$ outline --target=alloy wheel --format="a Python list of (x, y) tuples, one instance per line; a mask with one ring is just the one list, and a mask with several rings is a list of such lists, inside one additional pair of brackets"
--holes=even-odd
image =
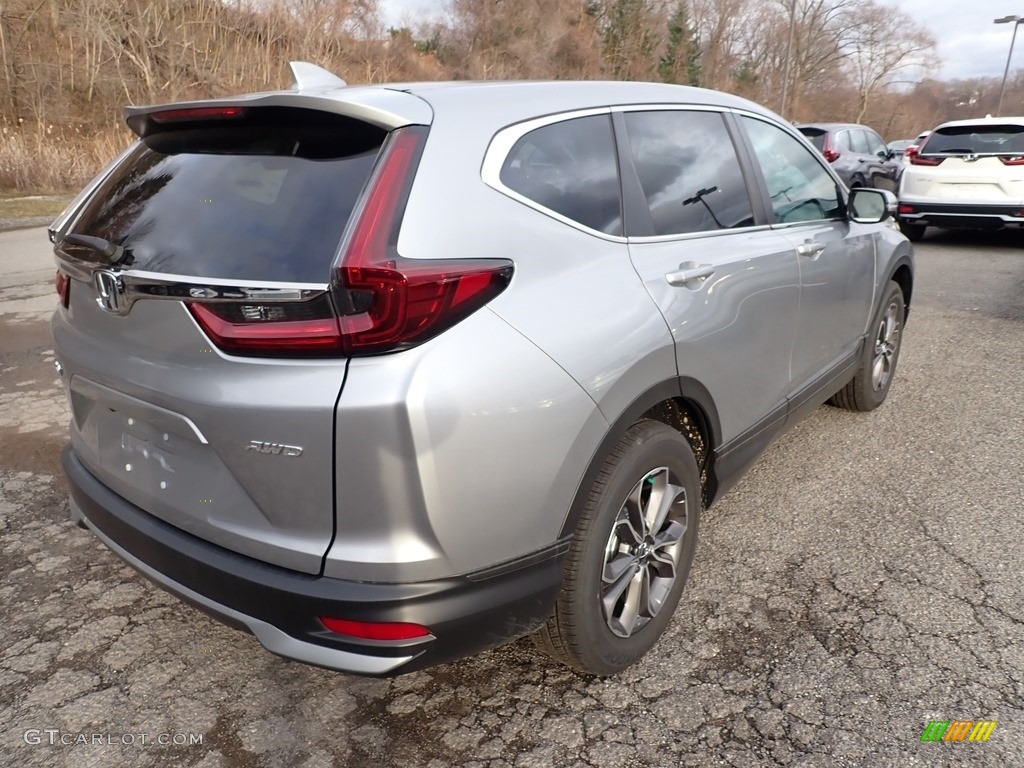
[(877, 392), (883, 389), (888, 383), (892, 373), (898, 348), (899, 336), (900, 331), (898, 317), (899, 308), (896, 301), (892, 301), (887, 308), (885, 314), (880, 321), (874, 345), (874, 354), (872, 362), (871, 375), (873, 389)]
[(604, 617), (609, 628), (616, 636), (628, 638), (658, 615), (676, 580), (680, 556), (688, 522), (686, 491), (682, 484), (667, 467), (660, 467), (645, 474), (628, 494), (615, 519), (605, 548), (600, 599)]

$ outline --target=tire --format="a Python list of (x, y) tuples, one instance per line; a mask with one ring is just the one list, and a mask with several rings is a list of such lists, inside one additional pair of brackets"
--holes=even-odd
[(830, 399), (831, 404), (849, 410), (863, 412), (870, 411), (878, 407), (885, 401), (894, 377), (899, 356), (905, 316), (905, 305), (902, 291), (899, 285), (893, 281), (889, 281), (883, 295), (883, 299), (875, 313), (862, 356), (860, 368), (852, 380)]
[(923, 239), (927, 225), (915, 224), (908, 223), (904, 221), (899, 221), (899, 227), (902, 233), (912, 242), (918, 242)]
[(683, 590), (694, 556), (702, 501), (698, 469), (690, 445), (679, 432), (659, 422), (643, 419), (632, 426), (604, 461), (591, 487), (579, 489), (588, 496), (565, 563), (561, 591), (552, 617), (533, 637), (537, 646), (556, 659), (581, 672), (597, 675), (615, 674), (637, 661), (655, 644), (669, 622)]

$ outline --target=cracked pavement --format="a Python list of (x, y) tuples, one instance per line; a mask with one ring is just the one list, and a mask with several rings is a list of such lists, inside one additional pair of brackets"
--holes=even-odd
[[(612, 679), (581, 677), (536, 653), (527, 639), (464, 661), (388, 680), (354, 678), (277, 659), (247, 635), (223, 626), (153, 586), (70, 521), (58, 460), (68, 414), (54, 371), (46, 320), (54, 302), (50, 256), (41, 229), (0, 234), (0, 607), (0, 765), (88, 768), (97, 766), (209, 768), (367, 766), (510, 768), (533, 766), (994, 766), (1024, 765), (1024, 557), (1020, 544), (1024, 530), (1024, 412), (1024, 249), (1018, 235), (933, 234), (917, 247), (918, 277), (899, 370), (887, 405), (868, 415), (822, 407), (773, 446), (729, 495), (703, 516), (697, 558), (681, 604), (661, 643), (635, 667)], [(929, 720), (997, 720), (987, 743), (920, 743)], [(112, 737), (115, 743), (27, 744), (28, 730)], [(201, 745), (138, 744), (140, 734), (200, 734)]]

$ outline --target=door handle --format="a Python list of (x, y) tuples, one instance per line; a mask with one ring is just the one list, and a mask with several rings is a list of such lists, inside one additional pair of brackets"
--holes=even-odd
[[(709, 277), (714, 274), (715, 268), (709, 264), (696, 264), (692, 262), (685, 262), (679, 265), (679, 270), (667, 273), (665, 277), (669, 284), (676, 287), (698, 287)], [(692, 285), (695, 283), (699, 285)]]
[(807, 241), (806, 242), (797, 246), (796, 251), (799, 256), (815, 259), (825, 250), (826, 246), (825, 244)]

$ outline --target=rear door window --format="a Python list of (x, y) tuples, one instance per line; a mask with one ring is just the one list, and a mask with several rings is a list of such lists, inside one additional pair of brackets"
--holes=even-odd
[(752, 207), (735, 149), (721, 114), (714, 111), (667, 111), (629, 112), (624, 115), (633, 160), (653, 222), (655, 235), (689, 233), (749, 226), (754, 224)]
[(887, 146), (885, 144), (877, 134), (869, 130), (865, 130), (864, 133), (867, 141), (868, 151), (871, 155), (881, 156), (886, 154), (888, 150)]
[(867, 137), (864, 131), (858, 129), (849, 131), (850, 137), (850, 145), (853, 152), (860, 154), (871, 154), (870, 148), (868, 142)]
[(612, 235), (622, 235), (621, 199), (615, 146), (610, 116), (604, 114), (570, 119), (537, 128), (521, 137), (511, 149), (500, 171), (500, 180), (505, 186), (541, 206), (593, 230)]
[(838, 189), (835, 182), (816, 156), (807, 150), (805, 146), (780, 128), (758, 119), (743, 116), (742, 121), (746, 128), (767, 186), (772, 208), (778, 223), (803, 222), (836, 218), (842, 214)]
[[(166, 127), (141, 140), (93, 196), (70, 231), (100, 237), (125, 247), (126, 253), (120, 267), (179, 275), (260, 281), (326, 283), (343, 232), (387, 132), (360, 121), (317, 111), (263, 107), (250, 109), (239, 118)], [(96, 252), (76, 246), (61, 246), (80, 259), (99, 260)]]

